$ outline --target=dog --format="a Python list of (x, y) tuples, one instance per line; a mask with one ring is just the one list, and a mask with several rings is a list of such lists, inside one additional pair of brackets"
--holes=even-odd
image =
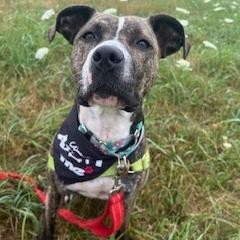
[(148, 159), (146, 141), (144, 130), (144, 115), (142, 109), (143, 99), (153, 85), (158, 68), (159, 60), (177, 52), (181, 47), (183, 51), (183, 59), (187, 57), (190, 47), (185, 38), (184, 28), (178, 20), (168, 15), (160, 14), (144, 18), (133, 16), (120, 17), (101, 13), (88, 6), (70, 6), (61, 11), (56, 18), (56, 24), (49, 30), (48, 37), (51, 43), (54, 39), (57, 31), (73, 46), (71, 62), (73, 77), (77, 83), (77, 95), (72, 109), (55, 136), (52, 146), (48, 172), (49, 183), (42, 231), (37, 239), (44, 240), (52, 240), (54, 236), (54, 228), (57, 209), (64, 198), (68, 198), (70, 192), (78, 193), (84, 197), (107, 200), (111, 191), (115, 185), (115, 176), (103, 176), (105, 172), (120, 160), (124, 159), (123, 169), (125, 174), (120, 174), (121, 190), (124, 195), (125, 218), (123, 226), (117, 234), (122, 239), (129, 239), (124, 233), (127, 228), (130, 214), (133, 208), (139, 190), (147, 180), (149, 170), (148, 166), (135, 170), (130, 168), (140, 159)]

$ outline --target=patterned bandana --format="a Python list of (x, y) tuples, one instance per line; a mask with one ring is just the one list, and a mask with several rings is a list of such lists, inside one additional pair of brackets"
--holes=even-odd
[(66, 184), (71, 184), (91, 180), (96, 178), (103, 174), (108, 169), (118, 160), (118, 157), (122, 157), (122, 152), (127, 157), (131, 157), (131, 155), (141, 141), (144, 129), (142, 125), (140, 133), (132, 135), (123, 145), (121, 144), (117, 147), (110, 147), (110, 152), (106, 151), (105, 145), (104, 149), (100, 148), (97, 138), (93, 138), (93, 134), (88, 134), (80, 130), (80, 126), (78, 118), (78, 105), (75, 103), (72, 109), (58, 131), (54, 139), (52, 149), (52, 156), (54, 160), (55, 171), (60, 181)]

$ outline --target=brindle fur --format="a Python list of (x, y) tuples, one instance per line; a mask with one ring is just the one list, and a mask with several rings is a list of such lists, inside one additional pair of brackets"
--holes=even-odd
[[(132, 116), (132, 124), (131, 131), (133, 131), (135, 126), (139, 119), (143, 119), (142, 104), (143, 98), (153, 84), (157, 71), (159, 58), (169, 55), (177, 51), (183, 46), (184, 58), (189, 53), (189, 47), (185, 41), (184, 31), (180, 23), (175, 19), (166, 15), (160, 14), (147, 19), (134, 16), (125, 17), (124, 27), (119, 33), (118, 40), (122, 42), (132, 57), (134, 69), (134, 74), (133, 79), (127, 79), (133, 81), (134, 93), (138, 96), (139, 104)], [(94, 9), (84, 6), (80, 6), (65, 9), (58, 15), (56, 24), (49, 32), (49, 41), (54, 39), (56, 31), (62, 34), (73, 46), (72, 56), (71, 58), (73, 77), (79, 85), (79, 96), (83, 95), (81, 83), (82, 68), (87, 58), (89, 51), (102, 41), (114, 38), (118, 27), (118, 17), (95, 12)], [(58, 180), (55, 172), (48, 171), (49, 183), (44, 221), (43, 230), (38, 239), (41, 240), (52, 240), (54, 237), (54, 229), (56, 213), (67, 192), (65, 187)], [(148, 170), (146, 171), (125, 175), (122, 179), (124, 186), (124, 202), (126, 211), (124, 225), (117, 235), (122, 239), (130, 239), (126, 234), (122, 234), (126, 231), (129, 221), (129, 216), (133, 208), (139, 189), (143, 186), (147, 179), (148, 175)], [(81, 36), (88, 28), (92, 31), (98, 31), (99, 41), (87, 45), (82, 39)], [(144, 51), (139, 51), (136, 47), (136, 39), (147, 39), (151, 44), (152, 48)], [(145, 136), (134, 154), (134, 159), (139, 159), (144, 153), (146, 149), (146, 140)]]

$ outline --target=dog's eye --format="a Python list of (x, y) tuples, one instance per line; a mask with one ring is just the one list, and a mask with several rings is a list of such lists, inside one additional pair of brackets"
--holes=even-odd
[(90, 32), (85, 32), (87, 33), (83, 34), (82, 38), (86, 41), (89, 42), (93, 41), (93, 39), (94, 41), (96, 37), (95, 37), (94, 33)]
[(150, 47), (151, 45), (150, 44), (147, 40), (141, 39), (143, 40), (140, 40), (136, 43), (139, 48), (142, 49), (146, 49)]

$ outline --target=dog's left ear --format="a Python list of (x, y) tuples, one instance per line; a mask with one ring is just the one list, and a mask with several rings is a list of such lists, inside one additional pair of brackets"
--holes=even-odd
[(94, 14), (96, 10), (92, 8), (87, 6), (72, 6), (66, 8), (59, 13), (56, 20), (56, 24), (54, 26), (50, 28), (48, 32), (48, 36), (49, 42), (53, 41), (55, 37), (56, 31), (63, 35), (64, 38), (68, 40), (72, 45), (74, 40), (74, 39), (80, 28), (86, 24)]
[(159, 15), (152, 16), (148, 19), (151, 26), (156, 36), (158, 43), (160, 51), (160, 55), (162, 59), (176, 52), (182, 47), (183, 47), (183, 57), (185, 60), (190, 50), (190, 44), (186, 43), (184, 29), (180, 22), (176, 19), (168, 15), (163, 14), (159, 14)]

